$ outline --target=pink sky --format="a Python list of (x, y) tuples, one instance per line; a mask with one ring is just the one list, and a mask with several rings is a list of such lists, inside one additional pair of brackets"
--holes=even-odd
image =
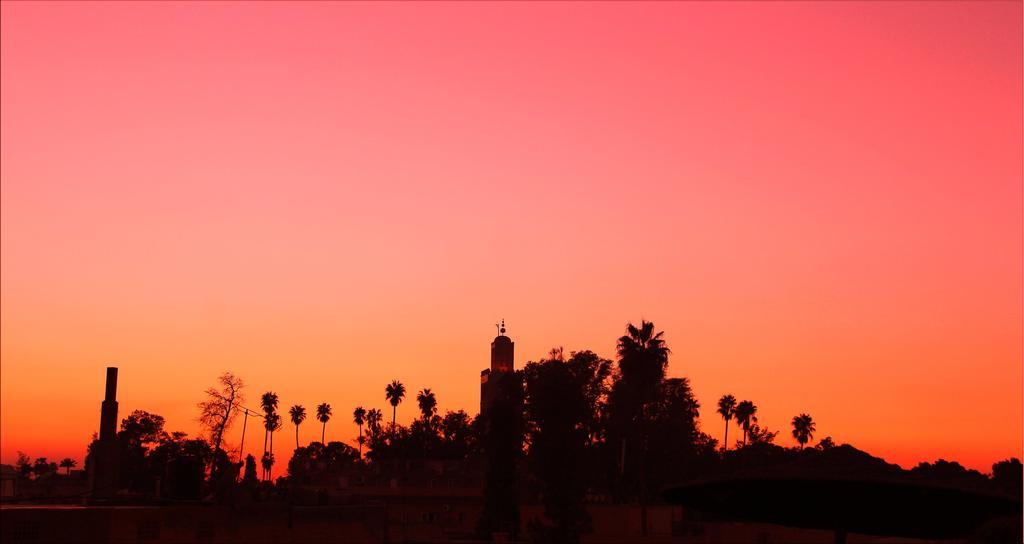
[[(411, 392), (430, 386), (445, 410), (478, 407), (478, 382), (497, 318), (505, 317), (517, 346), (517, 367), (558, 345), (611, 355), (627, 320), (654, 319), (673, 351), (669, 374), (690, 377), (703, 407), (703, 428), (720, 439), (723, 427), (712, 406), (724, 392), (757, 402), (762, 423), (792, 446), (788, 420), (801, 411), (814, 415), (819, 432), (906, 466), (944, 456), (985, 471), (994, 461), (1022, 454), (1022, 3), (988, 2), (362, 4), (340, 3), (2, 3), (0, 350), (0, 458), (7, 464), (21, 450), (35, 456), (80, 458), (98, 424), (104, 366), (121, 367), (121, 417), (136, 408), (163, 414), (171, 430), (197, 431), (195, 403), (223, 369), (244, 377), (253, 407), (262, 391), (276, 390), (284, 406), (330, 402), (336, 410), (328, 438), (351, 440), (357, 431), (348, 416), (355, 405), (384, 408), (383, 385), (400, 378)], [(401, 422), (415, 415), (413, 394), (398, 410)], [(303, 441), (320, 437), (311, 423), (302, 429)]]

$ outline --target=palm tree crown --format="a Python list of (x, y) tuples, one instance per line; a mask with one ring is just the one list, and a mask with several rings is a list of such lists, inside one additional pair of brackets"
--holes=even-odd
[[(260, 405), (265, 414), (264, 419), (264, 426), (265, 430), (264, 441), (264, 455), (266, 455), (268, 448), (268, 438), (271, 442), (270, 448), (272, 452), (272, 431), (273, 431), (272, 418), (276, 413), (277, 406), (279, 401), (276, 393), (269, 391), (264, 393), (261, 397)], [(264, 476), (267, 475), (265, 470)]]
[(293, 405), (289, 410), (290, 417), (293, 424), (299, 425), (305, 420), (306, 416), (306, 411), (304, 407), (300, 405)]
[(816, 431), (815, 424), (811, 416), (805, 413), (801, 414), (793, 418), (792, 423), (793, 428), (792, 435), (799, 442), (801, 450), (809, 440), (813, 438), (813, 433)]
[(386, 386), (386, 398), (392, 406), (396, 406), (401, 403), (405, 396), (406, 391), (405, 387), (400, 381), (395, 380)]
[(731, 420), (734, 414), (737, 403), (736, 399), (731, 393), (723, 396), (719, 399), (717, 412), (727, 421)]
[(327, 403), (322, 403), (317, 406), (316, 411), (316, 417), (319, 422), (326, 423), (330, 419), (332, 415), (332, 411), (331, 406)]
[(654, 334), (654, 324), (642, 319), (640, 328), (631, 323), (627, 324), (627, 334), (618, 339), (617, 352), (619, 359), (619, 367), (624, 381), (630, 384), (629, 388), (639, 393), (641, 404), (648, 402), (655, 392), (658, 385), (664, 377), (670, 351), (663, 338), (663, 330)]
[(417, 398), (418, 405), (424, 421), (429, 421), (432, 416), (437, 412), (437, 402), (435, 394), (428, 388), (425, 388), (418, 393)]
[(306, 417), (306, 411), (304, 407), (300, 405), (294, 405), (289, 410), (290, 417), (292, 422), (296, 428), (296, 448), (300, 447), (298, 437), (299, 427)]
[(60, 468), (66, 468), (67, 470), (66, 474), (69, 475), (70, 473), (70, 469), (76, 466), (76, 461), (70, 458), (64, 458), (60, 463)]
[(723, 441), (723, 448), (727, 450), (728, 448), (728, 432), (729, 422), (733, 416), (737, 402), (735, 397), (730, 394), (726, 394), (719, 399), (717, 413), (721, 414), (725, 422), (725, 437)]
[(375, 408), (368, 411), (366, 417), (366, 421), (370, 431), (371, 437), (377, 435), (380, 431), (380, 426), (383, 416), (382, 412), (378, 409)]
[(272, 433), (280, 429), (281, 427), (281, 416), (275, 413), (272, 413), (267, 415), (264, 419), (264, 425), (266, 430)]
[(737, 423), (743, 430), (743, 445), (745, 445), (748, 432), (752, 424), (757, 422), (757, 406), (751, 401), (745, 400), (738, 403), (735, 408), (734, 413)]
[(321, 443), (324, 443), (325, 437), (325, 432), (326, 424), (332, 416), (331, 406), (327, 403), (320, 403), (316, 409), (316, 417), (322, 424), (322, 432)]
[(362, 460), (362, 455), (361, 453), (364, 440), (362, 429), (366, 416), (366, 411), (362, 406), (357, 406), (353, 412), (353, 420), (357, 425), (359, 429), (359, 434), (357, 440), (359, 447), (359, 456)]
[(268, 414), (276, 412), (277, 407), (279, 402), (277, 393), (272, 392), (267, 392), (262, 395), (261, 400), (261, 406), (264, 412)]
[(405, 387), (400, 381), (394, 380), (389, 384), (385, 388), (386, 398), (393, 407), (393, 415), (392, 428), (394, 428), (396, 421), (396, 416), (397, 406), (401, 403), (405, 396)]
[(281, 428), (281, 416), (275, 413), (269, 413), (265, 416), (264, 423), (265, 429), (269, 432), (270, 440), (269, 451), (270, 452), (265, 452), (265, 456), (269, 453), (269, 465), (267, 465), (267, 478), (269, 479), (273, 476), (271, 471), (273, 463), (273, 433)]

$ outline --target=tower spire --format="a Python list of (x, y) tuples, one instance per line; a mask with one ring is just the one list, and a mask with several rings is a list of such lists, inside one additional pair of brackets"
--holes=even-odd
[(501, 377), (514, 372), (514, 343), (510, 337), (506, 336), (506, 328), (504, 318), (494, 324), (499, 334), (491, 341), (490, 358), (490, 367), (481, 371), (481, 414), (487, 413), (491, 404), (498, 392), (497, 388), (499, 382), (494, 380), (505, 379)]

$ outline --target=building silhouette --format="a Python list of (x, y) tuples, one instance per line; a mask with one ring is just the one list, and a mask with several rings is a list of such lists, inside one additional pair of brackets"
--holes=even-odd
[(90, 489), (94, 498), (109, 498), (114, 495), (118, 481), (118, 450), (116, 441), (118, 405), (116, 398), (118, 368), (109, 366), (106, 370), (105, 397), (101, 405), (101, 418), (98, 438), (93, 445), (91, 462), (89, 468)]
[(499, 328), (499, 335), (495, 337), (491, 344), (491, 355), (490, 368), (481, 371), (480, 414), (487, 414), (496, 394), (495, 385), (501, 374), (514, 372), (514, 342), (505, 334), (506, 330), (503, 319)]

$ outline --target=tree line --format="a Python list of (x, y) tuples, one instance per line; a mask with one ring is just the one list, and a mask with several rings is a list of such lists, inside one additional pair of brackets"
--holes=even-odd
[[(443, 460), (481, 467), (485, 496), (481, 533), (518, 529), (518, 498), (525, 496), (544, 504), (544, 520), (530, 528), (535, 541), (576, 542), (589, 522), (583, 504), (593, 500), (643, 505), (656, 501), (667, 486), (701, 478), (742, 474), (854, 474), (915, 478), (1019, 493), (1020, 460), (997, 462), (991, 478), (951, 462), (923, 463), (908, 472), (827, 436), (809, 448), (818, 429), (809, 413), (794, 414), (790, 425), (796, 448), (775, 445), (778, 432), (760, 426), (758, 405), (726, 393), (718, 399), (714, 412), (725, 422), (720, 441), (700, 427), (700, 406), (687, 377), (666, 375), (670, 351), (662, 331), (646, 320), (637, 325), (629, 324), (617, 343), (614, 361), (587, 350), (568, 352), (559, 348), (513, 372), (500, 376), (503, 400), (486, 413), (473, 415), (461, 410), (438, 413), (438, 397), (427, 387), (417, 392), (418, 417), (407, 426), (397, 423), (397, 410), (406, 398), (406, 386), (397, 379), (384, 386), (382, 399), (391, 409), (391, 421), (386, 423), (383, 409), (354, 406), (350, 414), (359, 431), (352, 444), (327, 440), (327, 425), (334, 416), (331, 404), (322, 401), (310, 411), (299, 403), (287, 408), (288, 421), (294, 428), (294, 449), (284, 475), (274, 481), (274, 435), (286, 425), (278, 395), (271, 390), (261, 394), (258, 411), (245, 407), (245, 384), (236, 376), (225, 372), (199, 405), (204, 437), (190, 439), (183, 433), (163, 432), (163, 417), (138, 410), (124, 419), (117, 437), (121, 444), (122, 487), (150, 491), (159, 477), (165, 495), (193, 497), (222, 494), (240, 482), (245, 486), (282, 488), (280, 484), (316, 486), (338, 475), (366, 473), (400, 474), (412, 461)], [(250, 422), (263, 426), (263, 452), (258, 462), (251, 454), (240, 460)], [(321, 425), (320, 441), (302, 445), (299, 440), (299, 429), (311, 415)], [(224, 438), (242, 417), (240, 447), (225, 452)], [(729, 445), (729, 430), (734, 424), (740, 437)]]

